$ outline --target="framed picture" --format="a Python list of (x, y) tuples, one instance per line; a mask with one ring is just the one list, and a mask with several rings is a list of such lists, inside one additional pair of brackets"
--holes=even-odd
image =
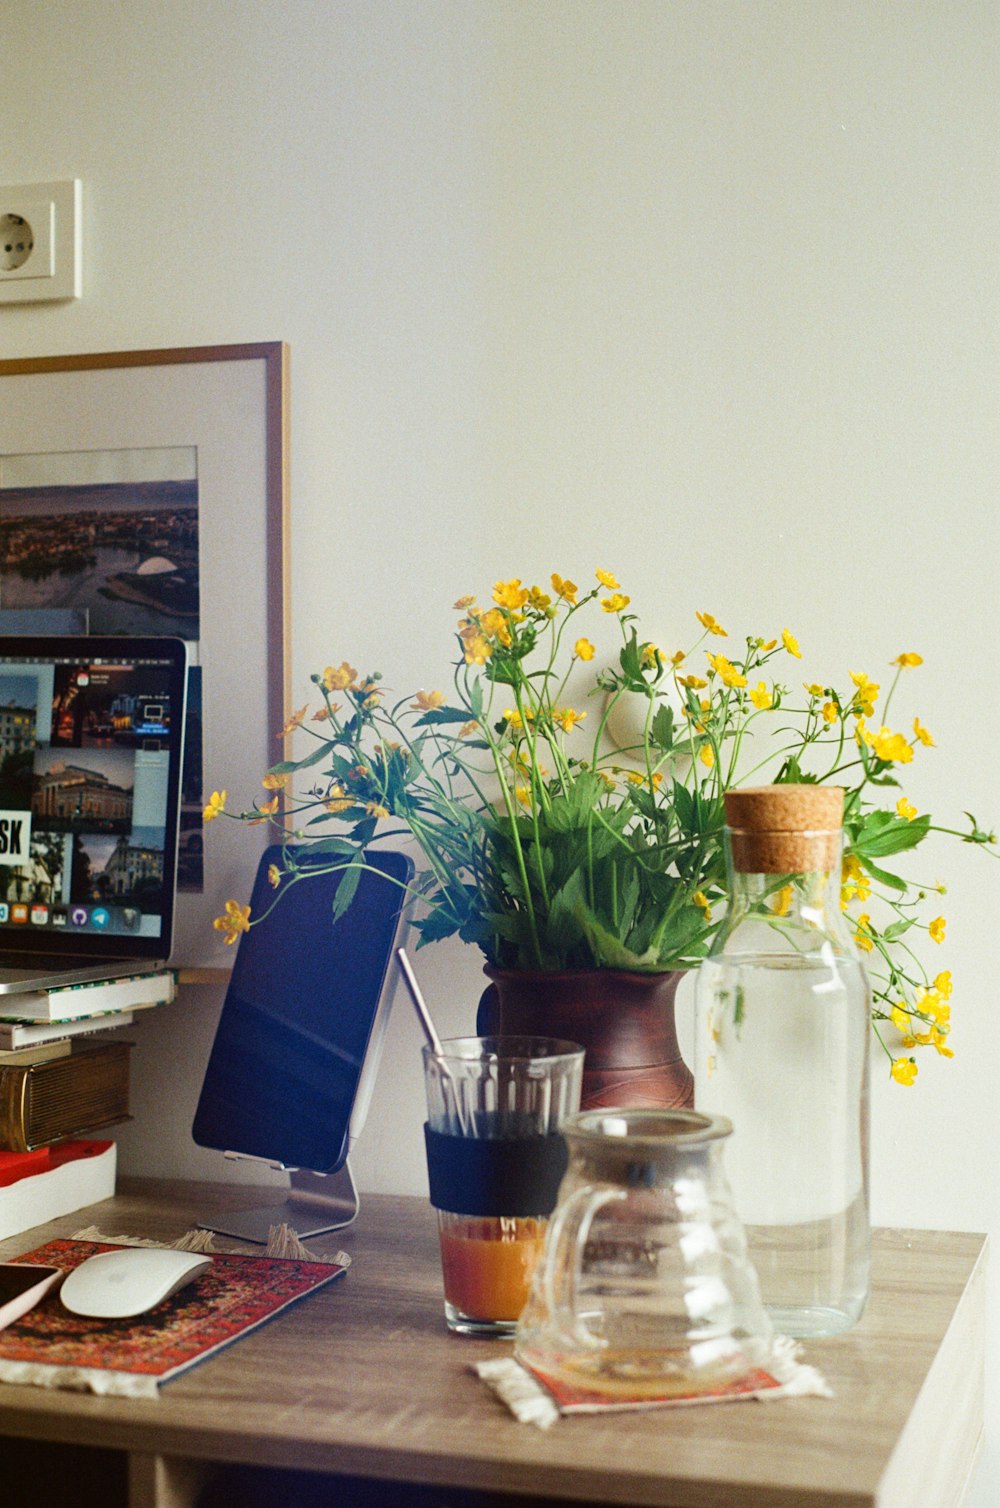
[(192, 967), (229, 965), (232, 955), (210, 924), (229, 896), (242, 896), (257, 865), (252, 832), (266, 842), (266, 830), (223, 822), (203, 826), (202, 809), (211, 791), (227, 787), (240, 807), (252, 800), (265, 770), (281, 757), (288, 677), (288, 351), (282, 342), (0, 360), (0, 633), (166, 634), (187, 640), (191, 667), (182, 801), (175, 962)]

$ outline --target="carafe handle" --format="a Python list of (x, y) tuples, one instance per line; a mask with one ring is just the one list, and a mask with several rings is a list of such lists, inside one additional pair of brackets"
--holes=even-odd
[[(575, 1190), (559, 1204), (552, 1218), (547, 1242), (543, 1280), (543, 1292), (548, 1319), (573, 1347), (594, 1349), (599, 1343), (584, 1325), (577, 1313), (577, 1295), (583, 1255), (592, 1223), (598, 1212), (608, 1204), (626, 1199), (626, 1191), (619, 1189), (586, 1185)], [(565, 1261), (555, 1260), (561, 1250), (567, 1252)]]

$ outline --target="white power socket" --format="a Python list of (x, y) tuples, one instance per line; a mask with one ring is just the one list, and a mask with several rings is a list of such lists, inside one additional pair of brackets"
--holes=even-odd
[(68, 181), (0, 187), (0, 302), (67, 300), (80, 297), (82, 282), (81, 249), (81, 180)]

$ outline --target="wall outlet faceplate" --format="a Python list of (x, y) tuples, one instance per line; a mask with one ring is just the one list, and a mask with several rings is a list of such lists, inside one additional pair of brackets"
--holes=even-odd
[(81, 292), (81, 180), (0, 187), (0, 302), (67, 300), (79, 297)]

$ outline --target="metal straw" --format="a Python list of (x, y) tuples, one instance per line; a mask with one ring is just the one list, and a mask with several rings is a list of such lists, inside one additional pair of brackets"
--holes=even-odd
[(454, 1103), (455, 1117), (461, 1135), (469, 1134), (463, 1107), (461, 1088), (452, 1074), (443, 1052), (441, 1041), (437, 1034), (405, 948), (399, 947), (396, 951), (396, 956), (427, 1041), (438, 1062), (442, 1077), (442, 1092), (447, 1113), (447, 1102), (446, 1085), (450, 1084)]
[(404, 947), (398, 947), (396, 954), (399, 965), (403, 973), (414, 1005), (427, 1040), (433, 1051), (438, 1056), (442, 1056), (442, 1044), (437, 1034), (411, 965)]

